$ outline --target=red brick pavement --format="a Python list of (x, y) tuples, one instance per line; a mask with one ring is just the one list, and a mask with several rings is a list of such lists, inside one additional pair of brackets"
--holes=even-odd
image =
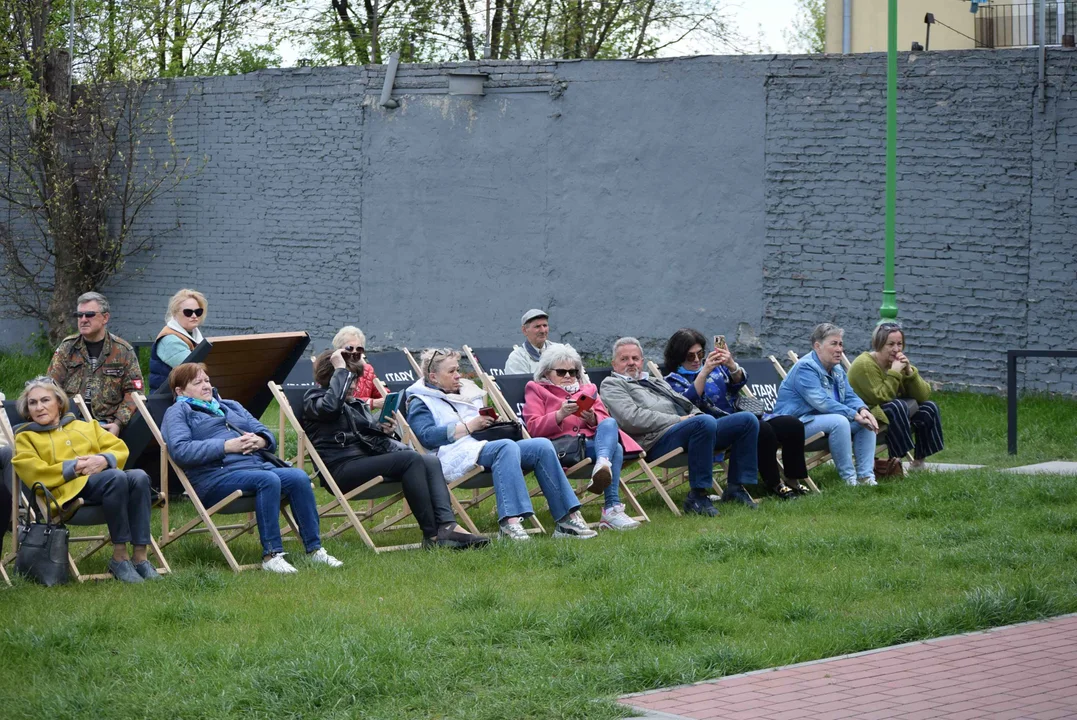
[(627, 696), (620, 701), (651, 717), (734, 720), (875, 719), (1018, 720), (1048, 720), (1077, 717), (1077, 614), (1042, 621), (943, 638), (719, 679), (677, 688)]

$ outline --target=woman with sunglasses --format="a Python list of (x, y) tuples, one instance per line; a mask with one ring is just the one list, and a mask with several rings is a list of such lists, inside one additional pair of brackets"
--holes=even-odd
[[(529, 434), (553, 440), (566, 435), (583, 435), (586, 439), (586, 456), (594, 462), (589, 492), (604, 493), (604, 507), (599, 525), (599, 529), (628, 530), (637, 528), (640, 523), (627, 515), (619, 497), (620, 477), (625, 450), (638, 453), (643, 449), (625, 433), (619, 431), (616, 420), (610, 417), (593, 384), (580, 384), (584, 366), (577, 352), (568, 345), (548, 344), (546, 350), (541, 354), (534, 378), (526, 387), (523, 414)], [(580, 398), (588, 398), (594, 402), (586, 411), (579, 405)]]
[(152, 392), (165, 383), (172, 369), (183, 363), (194, 348), (204, 339), (200, 327), (204, 321), (208, 306), (205, 296), (196, 290), (188, 289), (180, 289), (169, 301), (165, 327), (159, 333), (151, 349), (149, 390)]
[(462, 379), (459, 369), (460, 354), (452, 350), (426, 350), (421, 354), (420, 365), (423, 376), (407, 389), (407, 421), (422, 446), (436, 452), (446, 479), (450, 483), (462, 477), (476, 465), (488, 468), (493, 477), (500, 536), (512, 541), (529, 541), (530, 537), (523, 527), (522, 520), (534, 514), (524, 474), (533, 470), (556, 524), (553, 537), (584, 539), (595, 537), (597, 533), (588, 527), (579, 510), (581, 505), (564, 473), (551, 442), (546, 438), (479, 440), (471, 434), (489, 427), (495, 420), (481, 413), (487, 393), (471, 381)]
[[(913, 467), (922, 467), (926, 458), (944, 448), (940, 413), (937, 405), (929, 400), (931, 387), (919, 374), (904, 353), (904, 334), (900, 324), (889, 322), (879, 324), (873, 333), (871, 350), (863, 353), (854, 360), (848, 372), (848, 381), (859, 397), (870, 406), (871, 411), (881, 428), (887, 428), (886, 439), (890, 459), (899, 459), (915, 449)], [(888, 467), (887, 472), (895, 472)]]
[(372, 409), (380, 409), (384, 403), (384, 398), (375, 385), (374, 381), (376, 373), (372, 365), (366, 362), (365, 353), (365, 334), (358, 328), (354, 326), (345, 326), (337, 332), (332, 342), (333, 350), (343, 350), (342, 355), (345, 361), (347, 370), (355, 376), (350, 398), (361, 400), (368, 404)]
[[(706, 350), (708, 343), (699, 330), (683, 328), (673, 334), (666, 344), (664, 356), (665, 367), (668, 372), (665, 378), (672, 388), (683, 395), (704, 412), (718, 419), (738, 411), (733, 402), (747, 381), (747, 373), (735, 360), (728, 348), (716, 347)], [(764, 484), (781, 499), (789, 499), (809, 492), (800, 482), (808, 477), (804, 453), (805, 434), (803, 424), (795, 417), (780, 415), (765, 416), (759, 424), (757, 451), (759, 472)], [(787, 482), (783, 482), (781, 468), (776, 457), (781, 448)]]

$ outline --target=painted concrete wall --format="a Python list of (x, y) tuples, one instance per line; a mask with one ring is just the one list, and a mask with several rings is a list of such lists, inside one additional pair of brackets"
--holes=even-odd
[[(298, 69), (167, 83), (165, 92), (178, 104), (176, 141), (195, 158), (207, 158), (201, 172), (155, 206), (146, 227), (178, 227), (109, 289), (116, 330), (129, 339), (152, 339), (160, 328), (168, 296), (181, 286), (197, 287), (209, 296), (208, 335), (307, 329), (322, 347), (341, 324), (359, 324), (372, 348), (467, 344), (493, 346), (519, 342), (519, 316), (532, 305), (551, 309), (554, 338), (603, 355), (618, 335), (635, 334), (656, 351), (672, 331), (684, 325), (741, 338), (743, 352), (799, 350), (815, 322), (833, 319), (849, 328), (849, 350), (861, 350), (878, 312), (882, 272), (885, 64), (879, 55), (841, 57), (701, 57), (652, 62), (492, 63), (485, 97), (448, 96), (445, 66), (401, 67), (394, 111), (377, 107), (384, 68)], [(1072, 345), (1069, 329), (1077, 296), (1077, 260), (1072, 239), (1077, 201), (1077, 117), (1071, 53), (1050, 52), (1047, 112), (1033, 101), (1037, 67), (1032, 50), (901, 56), (898, 296), (914, 362), (937, 381), (989, 388), (1003, 385), (1005, 348)], [(1077, 363), (1030, 363), (1031, 387), (1074, 392)], [(23, 339), (26, 325), (0, 324), (5, 343)]]

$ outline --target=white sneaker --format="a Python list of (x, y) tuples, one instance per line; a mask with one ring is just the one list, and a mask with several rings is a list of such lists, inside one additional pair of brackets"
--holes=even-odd
[(528, 541), (532, 539), (526, 531), (520, 518), (505, 519), (499, 523), (499, 537), (509, 540), (516, 541)]
[(639, 527), (640, 523), (627, 515), (624, 511), (625, 506), (622, 504), (617, 504), (603, 509), (601, 519), (598, 527), (600, 530), (604, 529), (624, 531), (625, 530), (631, 530)]
[(858, 484), (857, 480), (854, 476), (853, 478), (845, 479), (845, 484), (848, 486), (852, 487), (856, 487)]
[(334, 557), (328, 554), (324, 548), (320, 548), (313, 553), (308, 554), (308, 557), (311, 562), (315, 564), (323, 564), (333, 568), (338, 568), (343, 566), (343, 563)]
[(298, 572), (296, 568), (291, 565), (285, 558), (283, 553), (278, 553), (273, 555), (267, 560), (263, 560), (262, 565), (263, 570), (280, 574), (294, 574)]
[(866, 486), (877, 486), (878, 484), (875, 478), (868, 476), (870, 477), (860, 478), (858, 484)]
[(583, 518), (581, 513), (577, 510), (569, 515), (562, 521), (557, 522), (553, 537), (558, 538), (566, 537), (578, 539), (589, 539), (597, 536), (597, 532), (589, 528)]
[(602, 457), (598, 459), (592, 472), (591, 480), (586, 492), (598, 494), (603, 492), (609, 485), (612, 480), (612, 466), (611, 462), (608, 458)]

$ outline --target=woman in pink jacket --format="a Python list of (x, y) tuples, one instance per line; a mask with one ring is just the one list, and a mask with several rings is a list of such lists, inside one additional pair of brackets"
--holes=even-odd
[[(543, 352), (532, 382), (527, 383), (523, 413), (528, 432), (534, 437), (556, 438), (566, 435), (580, 434), (587, 438), (586, 447), (587, 456), (595, 463), (589, 490), (596, 493), (604, 490), (604, 505), (599, 529), (631, 530), (640, 524), (627, 515), (619, 498), (619, 486), (624, 451), (640, 453), (641, 447), (626, 434), (619, 431), (616, 421), (610, 417), (593, 384), (581, 385), (580, 380), (583, 375), (583, 363), (577, 352), (567, 345), (552, 345)], [(595, 399), (587, 411), (582, 406), (589, 401), (578, 402), (584, 396)]]

